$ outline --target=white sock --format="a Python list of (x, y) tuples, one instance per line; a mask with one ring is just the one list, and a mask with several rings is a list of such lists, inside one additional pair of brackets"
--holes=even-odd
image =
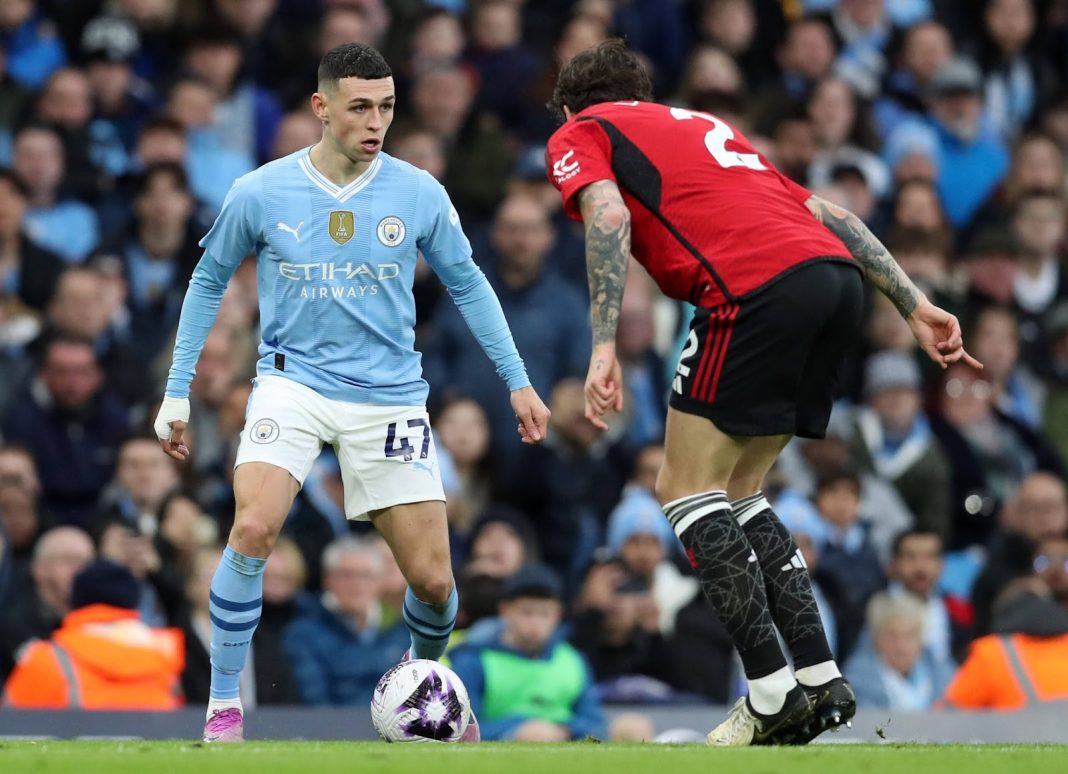
[(243, 713), (243, 708), (240, 698), (226, 699), (222, 699), (210, 697), (207, 708), (206, 720), (210, 720), (214, 712), (231, 708), (236, 708)]
[(786, 694), (798, 684), (789, 667), (784, 667), (775, 672), (762, 678), (747, 680), (749, 688), (749, 703), (756, 712), (762, 715), (771, 715), (780, 711), (784, 705)]
[(822, 685), (836, 678), (841, 677), (841, 673), (836, 663), (832, 659), (812, 666), (801, 668), (796, 670), (796, 678), (798, 682), (805, 686), (814, 687)]

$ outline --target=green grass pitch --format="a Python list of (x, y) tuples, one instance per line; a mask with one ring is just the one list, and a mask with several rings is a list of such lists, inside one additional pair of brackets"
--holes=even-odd
[(550, 745), (511, 744), (451, 745), (390, 745), (368, 742), (253, 742), (240, 746), (208, 746), (189, 742), (105, 741), (0, 741), (0, 772), (75, 772), (87, 774), (125, 772), (182, 772), (239, 774), (357, 772), (372, 774), (568, 774), (572, 772), (607, 774), (648, 772), (655, 774), (828, 774), (840, 772), (851, 774), (1004, 774), (1009, 771), (1030, 774), (1063, 774), (1068, 771), (1068, 746), (1022, 745), (815, 745), (803, 748), (712, 749), (698, 746), (626, 745), (585, 743)]

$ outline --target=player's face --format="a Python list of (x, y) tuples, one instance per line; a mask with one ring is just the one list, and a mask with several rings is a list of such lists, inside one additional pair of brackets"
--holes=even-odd
[(332, 139), (335, 148), (354, 162), (371, 162), (381, 149), (387, 131), (392, 121), (395, 102), (395, 90), (393, 77), (369, 80), (352, 77), (339, 80), (336, 85), (327, 86), (313, 97), (313, 106), (317, 114), (324, 123), (326, 132)]

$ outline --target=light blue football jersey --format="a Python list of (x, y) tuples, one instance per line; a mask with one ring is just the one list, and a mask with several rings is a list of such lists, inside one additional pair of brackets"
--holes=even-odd
[[(418, 405), (426, 401), (427, 385), (421, 375), (421, 356), (414, 348), (415, 307), (412, 289), (417, 258), (420, 251), (456, 298), (457, 290), (446, 279), (465, 263), (488, 286), (471, 259), (471, 247), (445, 189), (427, 173), (381, 152), (361, 176), (344, 187), (334, 184), (315, 169), (306, 149), (269, 163), (235, 181), (211, 230), (199, 243), (206, 251), (201, 263), (214, 260), (222, 285), (247, 254), (256, 255), (261, 333), (257, 372), (289, 377), (332, 399), (383, 405)], [(513, 390), (529, 382), (501, 315), (496, 334), (498, 368)], [(184, 394), (184, 369), (180, 367), (180, 354), (194, 348), (198, 354), (203, 342), (183, 342), (192, 287), (183, 312), (167, 394)]]

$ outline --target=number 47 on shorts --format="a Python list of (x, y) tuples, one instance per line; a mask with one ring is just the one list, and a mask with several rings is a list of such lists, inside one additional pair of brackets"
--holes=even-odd
[[(397, 422), (388, 424), (384, 450), (385, 457), (390, 458), (402, 456), (406, 462), (412, 460), (416, 450), (409, 442), (409, 437), (397, 438)], [(407, 419), (407, 428), (422, 428), (423, 435), (419, 458), (425, 460), (428, 456), (430, 441), (430, 426), (424, 418)]]

